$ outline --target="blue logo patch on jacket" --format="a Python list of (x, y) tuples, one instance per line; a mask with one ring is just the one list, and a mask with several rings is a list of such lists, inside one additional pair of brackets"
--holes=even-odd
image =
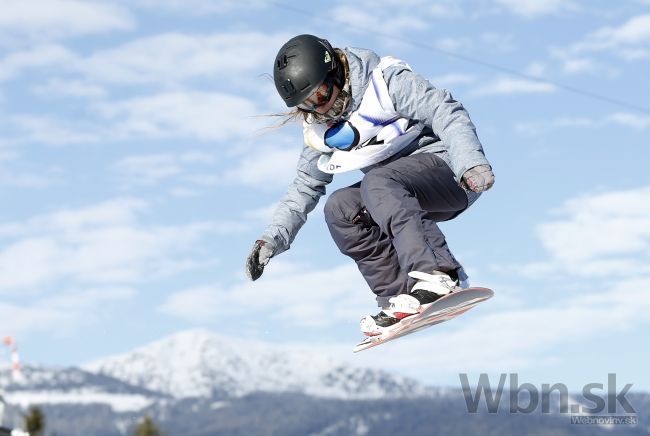
[(329, 147), (347, 151), (355, 147), (359, 143), (360, 137), (359, 131), (348, 121), (343, 121), (327, 130), (324, 135), (324, 143)]

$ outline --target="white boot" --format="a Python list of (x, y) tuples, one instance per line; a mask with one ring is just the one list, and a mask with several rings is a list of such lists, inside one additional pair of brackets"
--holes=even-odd
[(367, 336), (372, 337), (383, 335), (390, 332), (399, 326), (400, 318), (397, 317), (391, 309), (383, 309), (376, 315), (368, 315), (361, 319), (360, 324), (360, 328), (362, 333)]
[(415, 271), (409, 273), (409, 276), (418, 280), (411, 290), (408, 294), (401, 294), (391, 298), (389, 302), (391, 305), (390, 309), (396, 316), (400, 317), (412, 315), (423, 310), (423, 306), (427, 306), (441, 297), (450, 293), (461, 289), (456, 282), (446, 273), (435, 271), (431, 274)]

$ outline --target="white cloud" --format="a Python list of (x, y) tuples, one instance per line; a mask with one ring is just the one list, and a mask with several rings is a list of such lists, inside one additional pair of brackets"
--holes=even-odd
[(268, 189), (269, 190), (284, 187), (295, 177), (296, 171), (296, 165), (301, 151), (301, 147), (273, 147), (260, 145), (259, 153), (252, 153), (244, 158), (232, 169), (225, 172), (222, 179), (224, 182), (248, 186), (262, 190)]
[(540, 120), (516, 123), (514, 128), (517, 133), (529, 136), (534, 136), (555, 131), (553, 130), (572, 128), (601, 128), (608, 125), (613, 124), (642, 131), (650, 127), (650, 116), (641, 115), (633, 113), (618, 112), (608, 115), (599, 119), (587, 117), (563, 117), (547, 120)]
[(565, 72), (573, 74), (582, 73), (592, 71), (596, 68), (593, 60), (589, 59), (581, 58), (577, 58), (565, 61), (564, 68)]
[(63, 37), (101, 33), (118, 30), (132, 30), (135, 25), (134, 20), (128, 10), (117, 5), (105, 2), (92, 2), (73, 0), (3, 0), (0, 18), (0, 32), (6, 32), (46, 39), (54, 37)]
[[(176, 33), (167, 33), (136, 39), (114, 48), (96, 51), (88, 56), (83, 56), (60, 45), (52, 44), (41, 44), (26, 50), (13, 52), (0, 59), (0, 81), (16, 78), (27, 69), (46, 71), (47, 75), (43, 81), (49, 87), (61, 93), (94, 94), (102, 91), (98, 84), (103, 83), (125, 85), (155, 84), (178, 88), (179, 83), (195, 79), (205, 79), (209, 85), (208, 89), (230, 86), (234, 83), (253, 88), (258, 84), (260, 74), (271, 72), (273, 56), (277, 49), (288, 38), (282, 34), (266, 34), (254, 32), (234, 32), (205, 35), (195, 35)], [(77, 78), (52, 80), (52, 72), (82, 75), (84, 80)]]
[(171, 196), (179, 198), (186, 198), (197, 197), (201, 195), (200, 191), (196, 189), (187, 188), (183, 187), (174, 187), (169, 192)]
[(513, 41), (514, 37), (509, 34), (502, 34), (494, 32), (486, 32), (481, 35), (481, 40), (486, 50), (491, 51), (505, 53), (512, 52), (515, 48), (515, 44)]
[(12, 171), (7, 171), (3, 170), (0, 174), (0, 186), (6, 186), (21, 188), (35, 188), (37, 189), (49, 187), (63, 182), (60, 175), (51, 173), (47, 171), (40, 173), (20, 173)]
[(472, 39), (465, 37), (445, 37), (436, 39), (435, 44), (436, 48), (446, 51), (451, 52), (465, 52), (469, 50), (474, 45)]
[(164, 303), (158, 307), (159, 311), (166, 314), (192, 322), (200, 323), (210, 321), (224, 316), (221, 313), (225, 310), (220, 297), (220, 290), (210, 287), (199, 287), (182, 291), (168, 296)]
[(464, 16), (463, 6), (451, 0), (441, 0), (434, 3), (423, 0), (385, 0), (378, 9), (377, 3), (370, 0), (360, 0), (353, 3), (336, 7), (332, 13), (337, 23), (348, 24), (357, 29), (379, 29), (387, 33), (398, 33), (402, 34), (406, 31), (416, 29), (423, 29), (427, 28), (432, 18), (441, 18), (450, 19)]
[(267, 206), (260, 208), (251, 210), (247, 210), (244, 214), (245, 218), (261, 222), (265, 224), (271, 222), (274, 213), (279, 203), (275, 202)]
[(529, 122), (517, 123), (514, 130), (518, 133), (530, 136), (536, 136), (541, 134), (548, 133), (555, 130), (569, 128), (588, 128), (593, 127), (597, 124), (595, 120), (587, 117), (562, 117), (549, 120), (535, 121)]
[(466, 36), (458, 37), (446, 37), (436, 38), (434, 43), (435, 47), (441, 50), (454, 53), (465, 54), (469, 52), (475, 52), (479, 51), (484, 55), (487, 53), (501, 53), (510, 52), (514, 50), (513, 36), (494, 32), (484, 32), (480, 36), (471, 38)]
[(10, 150), (6, 150), (0, 149), (0, 162), (6, 162), (15, 160), (18, 156), (16, 152)]
[(555, 91), (556, 87), (549, 83), (541, 82), (532, 80), (511, 78), (507, 77), (501, 77), (480, 87), (476, 88), (471, 91), (472, 94), (478, 96), (505, 95), (525, 94), (534, 93), (551, 93)]
[(574, 9), (578, 7), (575, 2), (568, 0), (496, 0), (496, 3), (513, 13), (528, 18), (533, 18), (541, 16), (554, 14), (568, 10)]
[[(47, 75), (31, 90), (43, 98), (77, 96), (96, 100), (73, 122), (50, 115), (23, 114), (17, 113), (5, 120), (16, 129), (16, 137), (8, 138), (16, 143), (32, 142), (53, 145), (93, 143), (98, 141), (130, 139), (134, 137), (156, 139), (187, 137), (194, 139), (213, 141), (232, 141), (236, 138), (248, 137), (263, 125), (262, 119), (254, 118), (269, 104), (265, 95), (255, 103), (242, 97), (242, 90), (259, 90), (259, 74), (270, 70), (272, 54), (286, 38), (276, 35), (243, 32), (197, 36), (169, 33), (138, 39), (113, 49), (100, 51), (86, 57), (77, 54), (60, 45), (41, 45), (26, 51), (11, 53), (0, 60), (0, 81), (21, 77), (26, 72)], [(121, 100), (105, 101), (108, 85), (153, 84), (174, 90), (138, 96)], [(187, 91), (188, 87), (181, 82), (204, 79), (207, 85), (202, 89), (228, 89), (231, 93)], [(234, 92), (233, 83), (240, 90)]]
[(562, 68), (564, 72), (571, 75), (583, 74), (587, 74), (603, 78), (601, 77), (614, 78), (620, 74), (620, 70), (611, 64), (590, 58), (582, 57), (569, 57), (561, 56)]
[(266, 3), (261, 0), (248, 0), (245, 4), (238, 0), (136, 0), (135, 5), (139, 7), (152, 10), (156, 12), (168, 12), (179, 13), (189, 15), (200, 15), (212, 13), (219, 14), (239, 10), (250, 14), (254, 10), (260, 9), (265, 7)]
[[(311, 270), (305, 266), (288, 264), (274, 259), (265, 272), (263, 277), (255, 282), (243, 282), (230, 288), (224, 288), (220, 285), (204, 286), (180, 291), (169, 296), (159, 308), (162, 312), (190, 321), (213, 319), (218, 315), (222, 318), (248, 316), (269, 316), (276, 322), (287, 326), (318, 327), (332, 326), (341, 321), (360, 318), (368, 310), (377, 310), (374, 298), (353, 262), (326, 270)], [(335, 312), (329, 309), (336, 306)], [(200, 319), (194, 318), (196, 313)]]
[(60, 68), (65, 69), (71, 64), (76, 61), (76, 55), (61, 45), (47, 44), (37, 46), (28, 50), (15, 52), (9, 54), (0, 60), (0, 81), (12, 79), (18, 76), (26, 69), (46, 69)]
[(42, 97), (61, 97), (101, 98), (106, 96), (107, 92), (105, 88), (101, 86), (83, 81), (76, 80), (51, 79), (44, 83), (36, 85), (31, 89), (34, 93)]
[(632, 113), (616, 113), (612, 114), (608, 117), (608, 121), (621, 125), (639, 130), (644, 130), (650, 127), (650, 116), (646, 115), (640, 115)]
[(122, 302), (132, 299), (136, 293), (135, 289), (127, 287), (109, 287), (105, 288), (89, 288), (81, 290), (59, 292), (54, 296), (31, 301), (29, 305), (19, 304), (0, 303), (0, 331), (11, 332), (15, 335), (22, 335), (33, 332), (40, 332), (65, 334), (85, 325), (93, 324), (104, 319), (115, 306), (114, 303)]
[(144, 138), (150, 140), (179, 138), (232, 144), (238, 140), (254, 137), (256, 130), (263, 128), (263, 119), (255, 116), (261, 111), (250, 100), (238, 96), (221, 93), (183, 92), (178, 91), (114, 101), (104, 101), (98, 100), (90, 105), (91, 110), (99, 119), (76, 119), (74, 123), (66, 119), (59, 119), (49, 116), (19, 114), (8, 117), (6, 123), (16, 129), (11, 140), (15, 143), (31, 143), (60, 146), (64, 145), (89, 144), (107, 141), (122, 141), (134, 138)]
[(285, 40), (285, 36), (252, 32), (220, 33), (208, 35), (191, 35), (176, 33), (167, 33), (134, 40), (116, 48), (97, 52), (85, 59), (79, 61), (75, 67), (93, 81), (123, 84), (132, 84), (153, 83), (172, 84), (192, 78), (204, 78), (214, 84), (226, 81), (230, 83), (238, 80), (240, 75), (244, 73), (253, 77), (271, 71), (274, 54)]
[(448, 88), (452, 87), (456, 85), (465, 85), (475, 83), (476, 77), (472, 75), (468, 74), (456, 73), (448, 74), (431, 78), (430, 81), (433, 85), (439, 88)]
[(44, 216), (40, 216), (27, 221), (25, 230), (30, 231), (36, 228), (42, 228), (46, 226), (52, 229), (67, 231), (77, 231), (87, 227), (97, 227), (113, 225), (133, 225), (137, 220), (137, 216), (148, 209), (148, 204), (141, 200), (130, 198), (124, 198), (108, 201), (90, 206), (77, 209), (64, 209)]
[(51, 168), (40, 168), (35, 172), (32, 168), (28, 171), (22, 171), (18, 168), (20, 161), (20, 155), (14, 151), (0, 149), (0, 186), (8, 187), (31, 188), (42, 188), (61, 183), (61, 174), (57, 169)]
[[(417, 10), (423, 12), (420, 14), (414, 13), (409, 9), (402, 6), (395, 8), (386, 7), (378, 9), (374, 3), (366, 0), (334, 7), (330, 13), (332, 17), (336, 17), (336, 22), (342, 25), (350, 25), (352, 30), (362, 31), (364, 29), (375, 29), (388, 34), (401, 34), (408, 30), (420, 29), (426, 29), (430, 23), (423, 14), (428, 12), (433, 14), (440, 13), (436, 8), (425, 7)], [(336, 41), (330, 40), (330, 42), (336, 46)]]
[[(163, 153), (144, 155), (134, 155), (125, 157), (115, 164), (113, 168), (120, 176), (126, 186), (149, 185), (154, 185), (164, 180), (171, 179), (178, 179), (180, 176), (187, 175), (190, 170), (195, 172), (197, 165), (209, 165), (214, 163), (215, 159), (214, 155), (208, 153), (192, 151), (181, 153)], [(194, 182), (198, 181), (190, 176), (189, 179)]]
[(0, 237), (3, 241), (0, 257), (0, 291), (5, 293), (19, 290), (23, 293), (42, 293), (63, 281), (67, 283), (90, 284), (140, 283), (156, 277), (169, 277), (182, 271), (197, 268), (214, 260), (210, 259), (200, 262), (192, 260), (190, 254), (199, 248), (198, 243), (211, 235), (237, 232), (245, 227), (242, 223), (219, 222), (197, 222), (174, 226), (146, 225), (141, 222), (143, 214), (149, 205), (139, 200), (126, 198), (114, 200), (82, 208), (63, 210), (15, 223), (0, 224)]
[(544, 62), (538, 61), (533, 61), (528, 65), (524, 71), (525, 74), (536, 77), (543, 78), (546, 74), (548, 70), (548, 66)]
[(627, 22), (618, 27), (603, 27), (589, 34), (581, 40), (564, 49), (559, 49), (554, 52), (557, 56), (565, 58), (571, 58), (589, 53), (606, 52), (610, 52), (615, 55), (630, 61), (636, 60), (647, 59), (650, 57), (650, 14), (646, 14), (630, 18)]
[(67, 120), (58, 120), (47, 116), (25, 115), (10, 116), (8, 122), (18, 130), (17, 135), (14, 140), (21, 143), (33, 143), (51, 145), (60, 145), (83, 144), (96, 143), (100, 139), (101, 133), (88, 126), (82, 127), (82, 123), (78, 122), (71, 126)]
[(543, 244), (553, 257), (570, 261), (583, 261), (606, 255), (633, 254), (643, 254), (650, 249), (650, 202), (646, 201), (650, 198), (650, 186), (636, 190), (611, 192), (594, 195), (588, 195), (568, 200), (558, 212), (562, 219), (542, 224), (537, 231)]
[[(463, 16), (463, 5), (455, 1), (438, 1), (434, 3), (423, 1), (418, 5), (414, 5), (423, 8), (417, 10), (424, 10), (427, 16), (434, 18), (442, 18), (447, 19), (461, 17)], [(397, 1), (396, 4), (400, 7), (404, 5), (404, 1)]]
[(255, 121), (251, 117), (259, 111), (248, 99), (221, 93), (181, 92), (170, 92), (144, 97), (138, 97), (120, 101), (99, 103), (95, 106), (100, 115), (111, 122), (114, 135), (119, 138), (143, 137), (156, 139), (188, 137), (206, 141), (230, 141), (239, 136), (247, 136), (256, 128)]
[(558, 218), (537, 226), (537, 234), (550, 257), (548, 261), (535, 262), (525, 266), (521, 271), (531, 275), (542, 275), (563, 273), (589, 277), (617, 277), (622, 275), (650, 273), (650, 201), (650, 186), (631, 190), (608, 192), (583, 196), (568, 200), (556, 213)]
[(650, 15), (642, 15), (631, 18), (621, 26), (616, 28), (606, 27), (595, 32), (591, 36), (593, 42), (599, 41), (603, 42), (607, 41), (614, 44), (647, 44), (650, 40)]

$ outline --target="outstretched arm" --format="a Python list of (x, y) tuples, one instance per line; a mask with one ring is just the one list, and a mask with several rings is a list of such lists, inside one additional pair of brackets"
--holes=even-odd
[(278, 205), (273, 215), (272, 222), (266, 229), (262, 237), (255, 243), (252, 251), (247, 260), (246, 269), (249, 278), (255, 280), (260, 277), (270, 258), (287, 250), (299, 231), (306, 221), (308, 213), (314, 209), (322, 195), (326, 192), (325, 188), (333, 179), (332, 175), (321, 172), (317, 167), (317, 161), (321, 154), (317, 151), (305, 146), (300, 156), (297, 167), (297, 175)]
[(332, 175), (321, 172), (317, 167), (317, 161), (321, 154), (317, 151), (305, 146), (300, 156), (297, 167), (297, 175), (278, 205), (273, 216), (272, 222), (265, 230), (262, 240), (270, 243), (275, 246), (274, 254), (278, 254), (287, 250), (300, 229), (306, 221), (308, 213), (314, 209), (322, 195), (326, 192), (325, 188), (333, 179)]

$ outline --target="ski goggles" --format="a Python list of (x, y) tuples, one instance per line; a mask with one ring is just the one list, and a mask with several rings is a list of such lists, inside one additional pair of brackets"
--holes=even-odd
[[(334, 86), (335, 82), (334, 77), (329, 76), (317, 90), (309, 97), (303, 102), (297, 105), (297, 108), (307, 112), (315, 112), (318, 108), (323, 106), (328, 103), (332, 96)], [(321, 91), (323, 85), (326, 85), (326, 90), (323, 94)]]

